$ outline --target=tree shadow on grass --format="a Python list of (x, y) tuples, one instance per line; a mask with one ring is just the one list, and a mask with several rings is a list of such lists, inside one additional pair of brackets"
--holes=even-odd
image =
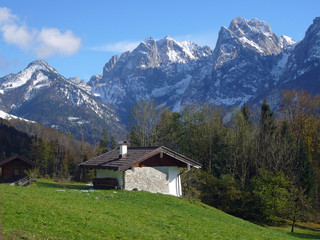
[(316, 234), (300, 233), (290, 233), (292, 232), (288, 233), (288, 235), (301, 239), (320, 239), (320, 235), (315, 233)]
[(62, 184), (58, 182), (48, 182), (38, 181), (36, 184), (37, 187), (53, 188), (57, 188), (62, 189), (60, 188), (77, 189), (89, 189), (93, 187), (84, 184), (68, 183), (66, 183)]

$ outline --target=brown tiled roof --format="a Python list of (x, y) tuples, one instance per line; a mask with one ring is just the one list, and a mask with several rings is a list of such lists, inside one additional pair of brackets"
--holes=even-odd
[(94, 158), (80, 164), (79, 167), (93, 168), (104, 169), (117, 170), (124, 171), (131, 167), (152, 157), (162, 152), (180, 161), (190, 165), (197, 168), (201, 168), (201, 164), (198, 163), (190, 159), (163, 146), (159, 147), (128, 147), (127, 154), (125, 158), (120, 158), (119, 153), (119, 147), (115, 149)]
[(7, 163), (11, 161), (16, 159), (20, 159), (20, 160), (25, 162), (35, 167), (43, 168), (42, 166), (32, 161), (22, 157), (18, 155), (14, 155), (14, 156), (8, 158), (4, 160), (0, 161), (0, 166), (2, 166)]

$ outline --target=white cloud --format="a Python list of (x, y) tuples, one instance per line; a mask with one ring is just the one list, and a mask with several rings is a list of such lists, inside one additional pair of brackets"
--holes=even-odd
[(80, 49), (81, 45), (81, 38), (75, 36), (69, 29), (65, 33), (61, 33), (59, 29), (53, 28), (44, 28), (40, 31), (36, 29), (30, 29), (27, 24), (19, 20), (18, 16), (12, 14), (10, 9), (0, 7), (0, 32), (3, 36), (3, 39), (6, 43), (14, 45), (25, 51), (30, 51), (37, 55), (36, 56), (40, 58), (44, 58), (55, 55), (71, 55), (75, 53)]
[(74, 36), (74, 34), (69, 30), (64, 33), (61, 33), (59, 29), (51, 28), (43, 28), (39, 34), (38, 33), (37, 39), (40, 44), (40, 46), (36, 49), (36, 53), (38, 57), (43, 58), (57, 54), (64, 55), (71, 55), (75, 53), (80, 49), (81, 45), (81, 38)]
[(0, 24), (11, 22), (12, 22), (16, 19), (18, 18), (12, 14), (11, 15), (11, 10), (8, 8), (3, 7), (2, 9), (0, 6)]
[(19, 26), (13, 23), (14, 24), (5, 24), (1, 29), (5, 43), (13, 44), (24, 50), (29, 48), (34, 40), (36, 33), (29, 30), (26, 25), (23, 25)]
[(99, 51), (116, 52), (117, 52), (121, 53), (127, 51), (131, 51), (136, 48), (139, 44), (141, 42), (139, 42), (121, 41), (120, 42), (108, 44), (102, 45), (97, 47), (93, 47), (92, 50)]

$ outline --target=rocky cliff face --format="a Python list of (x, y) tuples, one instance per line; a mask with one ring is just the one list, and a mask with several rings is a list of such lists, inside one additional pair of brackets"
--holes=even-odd
[(287, 37), (278, 38), (272, 31), (269, 25), (265, 22), (255, 19), (247, 20), (239, 17), (232, 20), (229, 28), (222, 27), (219, 33), (219, 37), (213, 54), (214, 68), (211, 77), (206, 100), (217, 104), (233, 106), (237, 106), (249, 101), (265, 95), (268, 91), (276, 86), (286, 61), (290, 50), (290, 46), (295, 42)]
[(210, 102), (217, 105), (234, 106), (239, 106), (245, 101), (255, 101), (265, 95), (272, 89), (279, 85), (279, 81), (282, 76), (289, 57), (295, 46), (295, 40), (285, 36), (279, 37), (273, 33), (268, 23), (257, 19), (248, 20), (239, 17), (232, 20), (229, 26), (221, 28), (215, 49), (211, 51), (209, 47), (200, 47), (190, 42), (179, 42), (169, 37), (156, 41), (151, 38), (147, 39), (131, 52), (123, 53), (119, 58), (115, 56), (104, 67), (103, 76), (95, 77), (89, 83), (94, 93), (100, 96), (104, 102), (114, 105), (121, 115), (125, 116), (133, 103), (139, 99), (147, 99), (151, 98), (174, 111), (178, 111), (188, 104), (203, 102)]
[(308, 90), (314, 93), (319, 93), (320, 81), (320, 18), (318, 17), (314, 19), (313, 23), (306, 32), (304, 39), (297, 44), (288, 58), (285, 68), (281, 77), (281, 82), (285, 86), (291, 88), (303, 88)]
[(100, 96), (102, 100), (115, 106), (118, 110), (124, 114), (128, 111), (133, 103), (140, 99), (153, 98), (161, 102), (166, 101), (166, 105), (171, 107), (179, 109), (180, 105), (177, 100), (177, 95), (184, 95), (192, 77), (197, 75), (200, 69), (207, 67), (210, 62), (206, 60), (212, 55), (212, 51), (207, 47), (200, 47), (193, 43), (189, 42), (179, 42), (169, 37), (156, 41), (151, 38), (145, 39), (134, 51), (123, 53), (119, 58), (115, 56), (105, 65), (103, 75), (99, 78), (93, 77), (89, 83), (95, 94)]

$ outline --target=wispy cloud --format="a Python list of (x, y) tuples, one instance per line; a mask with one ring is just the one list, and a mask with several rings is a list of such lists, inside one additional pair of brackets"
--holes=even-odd
[(10, 63), (6, 57), (2, 55), (0, 55), (0, 71), (7, 71), (9, 69)]
[(14, 45), (21, 49), (25, 51), (29, 51), (33, 52), (36, 56), (40, 58), (44, 58), (49, 57), (55, 55), (61, 55), (66, 56), (74, 54), (80, 49), (81, 45), (81, 38), (76, 36), (69, 30), (63, 33), (59, 29), (53, 28), (43, 28), (40, 30), (34, 28), (30, 28), (25, 22), (21, 22), (18, 16), (12, 14), (10, 8), (0, 7), (0, 32), (3, 36), (3, 38), (6, 43)]
[(136, 48), (139, 44), (141, 42), (127, 41), (120, 41), (120, 42), (104, 44), (104, 45), (94, 47), (90, 48), (95, 51), (103, 51), (110, 52), (121, 53), (127, 51), (131, 51)]
[[(218, 35), (218, 32), (209, 32), (211, 33), (197, 34), (191, 34), (172, 37), (176, 40), (179, 41), (185, 41), (187, 40), (195, 43), (199, 45), (200, 46), (209, 46), (212, 50), (215, 46)], [(135, 41), (119, 41), (121, 42), (109, 43), (103, 45), (92, 47), (91, 50), (98, 51), (112, 52), (117, 53), (121, 53), (127, 51), (131, 51), (135, 49), (140, 43), (141, 42)]]
[(191, 34), (179, 36), (173, 38), (179, 41), (184, 41), (188, 40), (195, 43), (200, 46), (208, 46), (212, 49), (215, 47), (218, 36), (218, 31), (216, 32), (211, 32), (196, 34)]

